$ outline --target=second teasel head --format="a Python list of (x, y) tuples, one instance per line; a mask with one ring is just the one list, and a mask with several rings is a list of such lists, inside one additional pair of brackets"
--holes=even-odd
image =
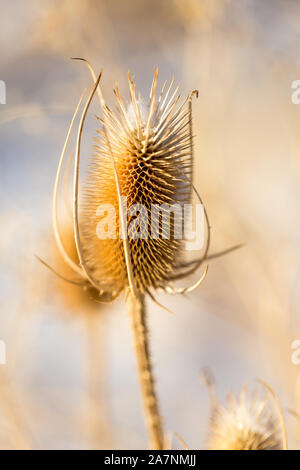
[(213, 378), (209, 370), (205, 370), (203, 376), (210, 392), (211, 409), (210, 418), (210, 424), (207, 448), (210, 450), (278, 450), (287, 449), (286, 434), (286, 430), (280, 402), (275, 392), (269, 385), (264, 382), (260, 381), (265, 390), (264, 394), (257, 387), (251, 394), (245, 383), (239, 396), (229, 393), (227, 396), (227, 403), (224, 405), (219, 402)]

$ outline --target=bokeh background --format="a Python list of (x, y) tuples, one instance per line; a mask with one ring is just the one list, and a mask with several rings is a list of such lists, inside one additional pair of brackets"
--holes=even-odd
[[(300, 367), (291, 362), (291, 343), (300, 337), (300, 213), (299, 209), (300, 193), (300, 106), (291, 103), (291, 82), (300, 78), (300, 3), (296, 0), (42, 0), (0, 0), (0, 77), (7, 85), (7, 105), (0, 105), (0, 261), (0, 338), (7, 343), (7, 366), (0, 366), (0, 448), (70, 449), (89, 448), (126, 449), (145, 448), (147, 443), (142, 414), (129, 321), (123, 299), (105, 307), (86, 301), (81, 292), (62, 283), (33, 257), (37, 254), (59, 269), (60, 261), (54, 245), (51, 222), (51, 200), (57, 164), (70, 119), (83, 88), (91, 86), (91, 79), (84, 64), (69, 60), (74, 56), (87, 58), (97, 70), (103, 67), (102, 88), (108, 102), (113, 103), (112, 89), (116, 81), (127, 95), (127, 70), (131, 71), (142, 94), (148, 92), (155, 66), (159, 67), (160, 83), (174, 76), (180, 82), (183, 96), (193, 89), (199, 89), (199, 99), (194, 102), (195, 164), (195, 181), (207, 207), (212, 227), (212, 252), (242, 242), (247, 244), (236, 252), (211, 262), (208, 276), (199, 289), (188, 297), (159, 296), (159, 300), (175, 313), (170, 315), (149, 301), (149, 320), (156, 379), (166, 432), (179, 432), (190, 448), (204, 448), (209, 427), (209, 402), (206, 388), (199, 379), (199, 373), (204, 366), (211, 368), (216, 379), (219, 396), (223, 401), (228, 391), (239, 392), (243, 383), (260, 378), (268, 382), (278, 394), (285, 414), (290, 448), (300, 448), (300, 423), (286, 409), (300, 410)], [(85, 135), (84, 154), (87, 159), (96, 122), (91, 110)], [(173, 437), (173, 446), (181, 448)]]

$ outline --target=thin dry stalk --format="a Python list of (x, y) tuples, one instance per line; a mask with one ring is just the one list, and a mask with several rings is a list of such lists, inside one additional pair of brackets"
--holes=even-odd
[(164, 450), (164, 442), (162, 426), (154, 384), (154, 380), (153, 375), (150, 357), (147, 326), (146, 321), (146, 314), (145, 301), (143, 295), (136, 295), (131, 292), (127, 296), (128, 311), (131, 318), (131, 323), (134, 339), (138, 369), (139, 378), (147, 425), (152, 449), (157, 450)]

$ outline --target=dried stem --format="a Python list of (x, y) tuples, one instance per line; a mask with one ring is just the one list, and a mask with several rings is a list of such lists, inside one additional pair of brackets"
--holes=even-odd
[(148, 333), (146, 323), (146, 313), (144, 297), (130, 291), (127, 298), (128, 310), (131, 318), (137, 361), (139, 378), (141, 389), (145, 414), (148, 430), (152, 450), (163, 450), (164, 444), (162, 425), (159, 413), (157, 399), (154, 387), (154, 382), (150, 358), (148, 339)]

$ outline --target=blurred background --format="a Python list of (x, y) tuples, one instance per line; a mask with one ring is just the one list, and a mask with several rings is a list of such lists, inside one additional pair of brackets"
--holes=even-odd
[[(203, 366), (213, 369), (221, 401), (230, 390), (238, 394), (244, 382), (262, 378), (276, 390), (284, 410), (290, 448), (300, 448), (300, 422), (285, 411), (287, 407), (300, 412), (300, 367), (291, 363), (292, 342), (300, 338), (300, 198), (300, 107), (291, 102), (291, 82), (300, 78), (300, 3), (296, 0), (126, 0), (27, 0), (0, 0), (0, 77), (7, 85), (7, 104), (0, 106), (0, 307), (0, 337), (7, 345), (7, 366), (0, 366), (0, 448), (75, 449), (85, 448), (130, 449), (147, 447), (129, 323), (123, 297), (108, 307), (93, 303), (81, 291), (60, 281), (33, 257), (36, 253), (55, 267), (63, 269), (54, 242), (51, 221), (51, 199), (58, 160), (73, 111), (84, 87), (91, 88), (91, 78), (83, 64), (69, 59), (74, 56), (87, 58), (97, 70), (103, 68), (102, 88), (108, 103), (113, 103), (113, 86), (117, 81), (123, 94), (127, 96), (127, 70), (131, 71), (142, 94), (149, 93), (154, 67), (159, 66), (160, 83), (174, 75), (184, 96), (194, 89), (199, 89), (199, 99), (194, 101), (195, 165), (195, 183), (206, 204), (212, 227), (212, 252), (243, 242), (246, 246), (235, 252), (211, 262), (206, 280), (197, 291), (187, 297), (158, 296), (159, 300), (175, 313), (170, 315), (148, 300), (153, 362), (164, 423), (167, 433), (179, 432), (190, 448), (205, 448), (209, 424), (209, 402), (206, 388), (198, 378)], [(90, 155), (97, 108), (90, 113), (84, 140), (84, 159)], [(71, 222), (65, 217), (66, 234)]]

